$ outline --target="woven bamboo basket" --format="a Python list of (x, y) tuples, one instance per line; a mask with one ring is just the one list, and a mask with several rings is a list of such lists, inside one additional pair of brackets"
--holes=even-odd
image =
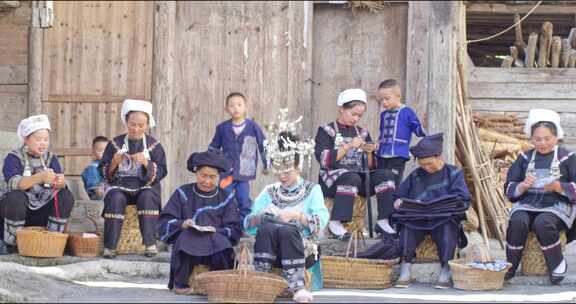
[[(311, 290), (312, 286), (312, 274), (310, 271), (306, 270), (305, 271), (305, 286), (307, 290)], [(282, 274), (282, 270), (281, 268), (273, 267), (271, 273), (281, 276)]]
[(509, 262), (507, 267), (499, 272), (474, 268), (474, 267), (467, 265), (464, 259), (457, 259), (457, 260), (448, 261), (452, 272), (452, 277), (454, 288), (470, 291), (478, 291), (497, 290), (502, 289), (504, 282), (504, 277), (507, 271), (512, 266)]
[(199, 285), (197, 280), (197, 276), (203, 273), (209, 272), (210, 270), (209, 266), (203, 265), (196, 265), (193, 269), (193, 270), (189, 278), (188, 283), (190, 287), (194, 292), (195, 294), (202, 295), (206, 295), (206, 291), (202, 289)]
[[(521, 261), (521, 268), (523, 275), (530, 276), (545, 276), (549, 274), (549, 272), (540, 245), (534, 232), (530, 232), (526, 241)], [(566, 235), (563, 230), (560, 234), (560, 240), (563, 251), (567, 241)]]
[[(394, 265), (398, 264), (399, 259), (389, 260), (367, 259), (356, 258), (357, 252), (358, 231), (355, 231), (349, 241), (345, 257), (333, 256), (321, 256), (321, 263), (323, 271), (324, 288), (331, 288), (371, 289), (384, 289), (393, 286), (392, 276)], [(350, 257), (350, 248), (353, 241), (355, 244), (354, 253), (354, 257)]]
[(65, 249), (68, 237), (68, 234), (49, 231), (47, 231), (45, 227), (26, 227), (17, 231), (16, 234), (17, 246), (19, 255), (31, 257), (62, 257)]
[(125, 210), (125, 219), (123, 223), (120, 238), (117, 247), (117, 255), (136, 254), (144, 254), (145, 246), (143, 245), (142, 236), (140, 231), (139, 222), (136, 205), (131, 204), (127, 206)]
[(102, 235), (99, 229), (96, 221), (92, 218), (88, 216), (88, 220), (92, 222), (95, 228), (91, 233), (97, 234), (97, 237), (87, 238), (88, 237), (83, 237), (83, 233), (71, 233), (68, 240), (68, 248), (70, 249), (70, 253), (74, 256), (83, 257), (95, 257), (99, 255), (101, 250), (102, 241)]
[[(251, 258), (246, 258), (237, 265), (234, 270), (228, 270), (205, 272), (195, 277), (199, 288), (207, 293), (209, 302), (224, 303), (273, 303), (278, 296), (288, 287), (288, 283), (280, 276), (274, 274), (249, 270), (250, 266), (248, 264)], [(241, 256), (248, 257), (249, 253), (245, 245), (242, 249), (243, 253)]]
[[(347, 231), (364, 231), (365, 224), (365, 220), (367, 213), (366, 202), (366, 198), (361, 196), (357, 195), (353, 202), (353, 212), (352, 221), (343, 224)], [(335, 199), (326, 197), (325, 200), (325, 205), (331, 215), (333, 205)], [(331, 235), (331, 234), (328, 228), (325, 229), (325, 235)]]

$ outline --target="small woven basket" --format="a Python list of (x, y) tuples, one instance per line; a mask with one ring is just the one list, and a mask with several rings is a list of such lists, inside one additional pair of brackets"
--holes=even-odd
[(123, 223), (120, 238), (116, 249), (118, 255), (135, 254), (144, 254), (145, 246), (143, 245), (142, 236), (140, 231), (139, 222), (136, 205), (131, 204), (126, 206), (125, 213), (125, 219)]
[(65, 249), (68, 236), (68, 234), (49, 231), (44, 227), (26, 227), (16, 231), (16, 236), (18, 251), (19, 255), (31, 257), (62, 257)]
[(101, 241), (102, 237), (100, 232), (96, 221), (92, 218), (88, 216), (88, 220), (94, 223), (95, 231), (91, 232), (97, 235), (97, 237), (83, 237), (83, 233), (71, 233), (68, 242), (68, 246), (72, 255), (80, 257), (95, 257), (99, 255), (101, 250)]
[[(198, 275), (196, 279), (199, 288), (207, 293), (209, 302), (224, 303), (273, 303), (278, 296), (288, 287), (288, 283), (280, 276), (270, 273), (248, 270), (250, 258), (246, 258), (236, 265), (235, 270), (229, 270), (205, 272)], [(245, 246), (241, 249), (243, 252), (241, 256), (246, 257), (250, 254)]]
[[(528, 276), (545, 276), (549, 274), (548, 268), (543, 254), (540, 245), (534, 232), (529, 232), (525, 245), (521, 261), (521, 266), (522, 274)], [(560, 241), (562, 248), (564, 251), (567, 240), (565, 232), (561, 230), (560, 237)]]
[(504, 277), (507, 271), (511, 266), (510, 262), (506, 268), (498, 272), (494, 271), (479, 269), (466, 265), (465, 259), (457, 259), (457, 260), (448, 261), (452, 272), (452, 277), (454, 288), (470, 291), (479, 291), (498, 290), (502, 289), (504, 282)]
[[(355, 231), (349, 241), (347, 248), (345, 257), (333, 256), (321, 256), (321, 262), (323, 273), (324, 287), (329, 288), (375, 289), (384, 289), (392, 286), (392, 275), (394, 265), (398, 264), (399, 259), (390, 260), (366, 259), (356, 258), (357, 254), (357, 244), (359, 231)], [(354, 257), (350, 257), (350, 248), (353, 241), (355, 245), (354, 252)]]
[[(364, 231), (365, 224), (365, 220), (367, 213), (366, 202), (366, 198), (365, 198), (357, 194), (353, 202), (353, 210), (352, 221), (343, 224), (347, 231)], [(334, 203), (334, 199), (326, 197), (325, 200), (325, 205), (331, 214)], [(325, 236), (331, 234), (328, 228), (326, 228)]]

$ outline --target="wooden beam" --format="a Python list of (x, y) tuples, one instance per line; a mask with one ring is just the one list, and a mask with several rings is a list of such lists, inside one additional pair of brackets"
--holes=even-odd
[(553, 34), (553, 23), (547, 21), (542, 24), (542, 29), (541, 31), (538, 52), (538, 68), (546, 68), (548, 65), (550, 54), (550, 48), (552, 40)]
[(469, 82), (496, 83), (530, 83), (534, 84), (539, 83), (555, 83), (567, 85), (569, 84), (573, 84), (576, 77), (576, 69), (569, 68), (545, 69), (528, 68), (516, 69), (506, 69), (483, 67), (476, 67), (476, 68), (469, 70)]
[(28, 115), (37, 114), (41, 113), (42, 109), (41, 99), (42, 97), (42, 90), (43, 50), (43, 36), (44, 30), (40, 28), (39, 19), (40, 1), (32, 1), (31, 5), (32, 9), (32, 14), (31, 23), (29, 29), (28, 65)]
[(54, 154), (58, 155), (59, 156), (88, 156), (92, 155), (92, 148), (53, 148), (52, 150)]
[(126, 98), (138, 99), (142, 99), (146, 100), (147, 98), (142, 95), (129, 95), (131, 96), (123, 95), (48, 95), (47, 98), (42, 100), (42, 102), (51, 103), (119, 103), (123, 102)]
[[(516, 13), (525, 14), (529, 12), (534, 6), (534, 4), (511, 5), (503, 3), (476, 3), (468, 2), (466, 6), (466, 11), (470, 13)], [(576, 4), (569, 3), (565, 4), (561, 4), (545, 5), (546, 1), (545, 1), (533, 12), (536, 14), (565, 14), (572, 11), (576, 10)]]
[[(173, 149), (171, 143), (173, 139), (171, 138), (173, 121), (173, 111), (175, 108), (175, 92), (174, 87), (175, 81), (175, 62), (176, 64), (175, 51), (176, 13), (178, 3), (175, 1), (154, 1), (154, 21), (153, 44), (153, 56), (152, 69), (153, 73), (152, 82), (152, 103), (156, 109), (163, 109), (163, 111), (155, 111), (157, 125), (153, 132), (154, 135), (162, 144), (166, 154), (168, 162), (167, 166), (173, 168), (177, 166), (178, 161), (177, 156), (173, 154), (177, 149)], [(170, 173), (162, 182), (164, 184), (162, 196), (169, 197), (172, 190)]]
[(405, 103), (414, 109), (424, 126), (427, 127), (427, 105), (429, 97), (428, 92), (429, 60), (429, 26), (430, 12), (429, 14), (430, 5), (429, 1), (414, 1), (409, 3), (408, 10), (407, 42), (406, 77)]
[(551, 49), (550, 62), (550, 66), (553, 68), (558, 68), (560, 63), (561, 47), (561, 37), (559, 36), (554, 36), (552, 39)]

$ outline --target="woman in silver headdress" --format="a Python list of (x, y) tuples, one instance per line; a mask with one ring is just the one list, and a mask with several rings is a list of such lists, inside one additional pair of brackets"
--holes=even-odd
[[(270, 272), (273, 266), (281, 267), (283, 277), (288, 281), (289, 285), (287, 292), (293, 293), (293, 300), (300, 303), (305, 303), (313, 300), (312, 294), (305, 287), (305, 270), (317, 265), (319, 260), (318, 235), (327, 224), (328, 212), (324, 204), (324, 199), (320, 186), (305, 180), (299, 175), (305, 156), (311, 157), (313, 149), (313, 142), (300, 142), (297, 137), (287, 130), (290, 126), (281, 122), (279, 126), (280, 132), (272, 134), (267, 145), (267, 153), (272, 163), (272, 167), (278, 182), (267, 186), (256, 199), (252, 208), (252, 212), (247, 216), (244, 223), (247, 233), (256, 236), (254, 248), (254, 263), (257, 271)], [(322, 283), (313, 279), (313, 289)]]

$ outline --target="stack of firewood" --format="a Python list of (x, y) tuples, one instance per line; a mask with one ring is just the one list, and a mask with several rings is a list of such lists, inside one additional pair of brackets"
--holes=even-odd
[(522, 151), (528, 150), (532, 147), (523, 133), (523, 121), (512, 114), (495, 114), (473, 113), (475, 125), (479, 128), (478, 133), (480, 137), (480, 144), (483, 151), (490, 157), (492, 166), (499, 175), (499, 181), (504, 182), (508, 169), (515, 160), (518, 154)]
[[(561, 36), (553, 36), (553, 24), (547, 21), (542, 24), (542, 28), (540, 33), (532, 32), (529, 36), (527, 44), (524, 41), (520, 22), (516, 27), (515, 39), (514, 46), (510, 46), (510, 55), (504, 58), (501, 67), (534, 67), (543, 68), (550, 67), (554, 68), (563, 67), (576, 67), (576, 28), (572, 28), (568, 37), (563, 39)], [(519, 14), (515, 14), (515, 22), (520, 20)]]

